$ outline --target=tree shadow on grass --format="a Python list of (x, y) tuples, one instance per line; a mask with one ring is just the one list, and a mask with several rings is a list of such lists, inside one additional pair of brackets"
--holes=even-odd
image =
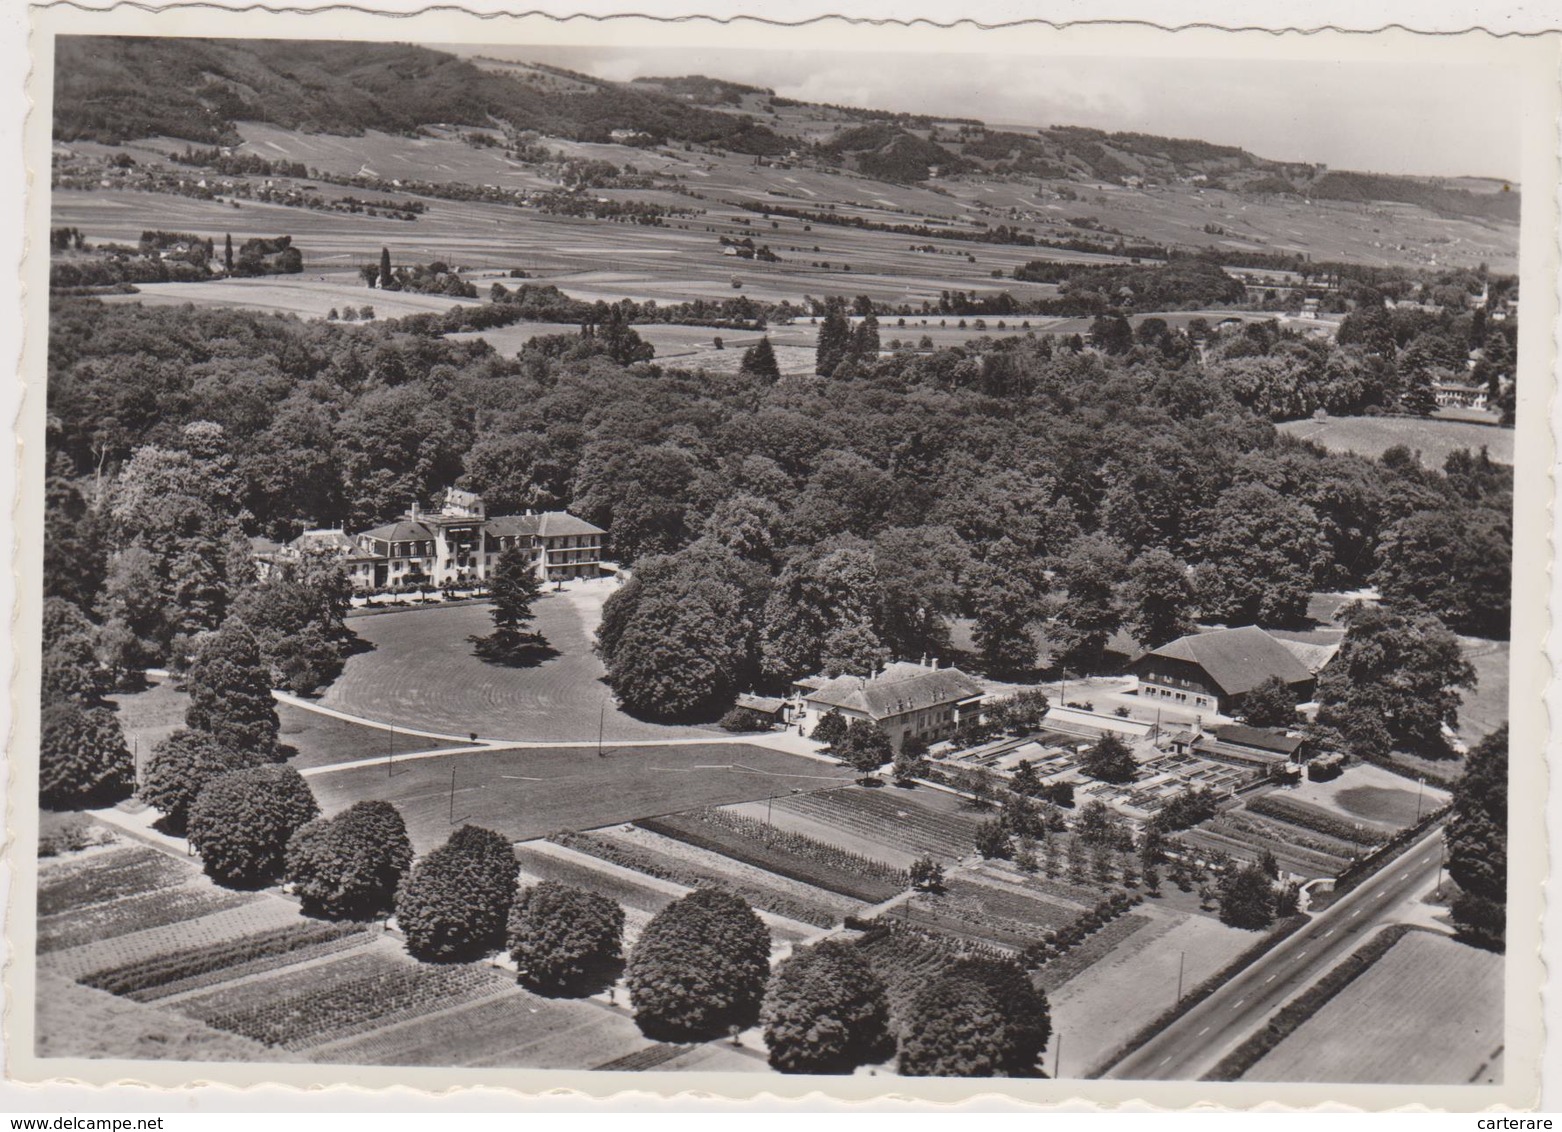
[(504, 667), (519, 669), (533, 668), (559, 656), (560, 652), (541, 638), (514, 645), (495, 642), (491, 636), (473, 636), (468, 639), (472, 642), (474, 655), (486, 663)]
[(586, 997), (603, 992), (615, 985), (625, 969), (626, 961), (622, 956), (597, 964), (581, 974), (561, 982), (533, 982), (523, 974), (519, 975), (517, 981), (528, 990), (540, 997), (561, 999)]

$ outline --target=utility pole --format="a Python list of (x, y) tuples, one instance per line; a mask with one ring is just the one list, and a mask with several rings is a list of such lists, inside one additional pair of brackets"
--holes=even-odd
[(454, 824), (454, 801), (455, 791), (456, 769), (454, 761), (452, 761), (451, 768), (450, 798), (449, 805), (449, 824)]
[(1424, 776), (1418, 776), (1418, 785), (1417, 802), (1416, 821), (1418, 824), (1421, 816), (1425, 780)]
[(599, 718), (599, 730), (597, 752), (599, 759), (604, 757), (603, 750), (603, 735), (605, 720), (605, 701), (600, 705)]
[(1063, 1043), (1061, 1031), (1057, 1031), (1057, 1041), (1054, 1053), (1054, 1068), (1053, 1079), (1060, 1079), (1061, 1048)]
[(1185, 957), (1185, 950), (1179, 953), (1179, 968), (1176, 1001), (1180, 1002), (1182, 995), (1183, 980)]
[(393, 777), (394, 742), (395, 736), (395, 730), (392, 724), (389, 733), (387, 767), (387, 778)]

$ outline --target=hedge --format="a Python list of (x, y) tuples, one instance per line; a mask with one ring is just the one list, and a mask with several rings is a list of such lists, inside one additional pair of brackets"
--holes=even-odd
[(1310, 921), (1306, 915), (1296, 915), (1279, 921), (1271, 931), (1242, 952), (1133, 1035), (1106, 1059), (1095, 1066), (1086, 1076), (1093, 1079), (1101, 1077), (1114, 1066), (1146, 1044), (1163, 1030), (1215, 993), (1220, 987)]
[(1220, 1081), (1235, 1081), (1312, 1017), (1347, 986), (1364, 973), (1411, 930), (1427, 930), (1403, 923), (1385, 929), (1355, 951), (1306, 991), (1279, 1011), (1262, 1030), (1245, 1041), (1223, 1059), (1203, 1080)]

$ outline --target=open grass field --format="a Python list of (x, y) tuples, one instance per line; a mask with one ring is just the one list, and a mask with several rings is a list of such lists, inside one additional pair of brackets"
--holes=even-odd
[(359, 724), (318, 713), (280, 701), (276, 706), (280, 722), (279, 741), (298, 752), (289, 759), (290, 764), (301, 769), (414, 752), (455, 748), (459, 744)]
[(721, 736), (712, 729), (667, 726), (639, 721), (618, 711), (602, 678), (605, 670), (591, 649), (601, 603), (617, 586), (610, 578), (592, 582), (576, 582), (561, 593), (548, 592), (536, 605), (536, 625), (559, 655), (530, 669), (485, 663), (474, 655), (468, 637), (492, 629), (486, 604), (417, 609), (352, 619), (348, 624), (370, 648), (351, 657), (341, 677), (321, 696), (321, 703), (349, 714), (416, 729), (521, 741), (596, 740), (599, 727), (605, 740)]
[[(1079, 1076), (1175, 1001), (1179, 961), (1183, 964), (1183, 989), (1190, 989), (1215, 972), (1254, 940), (1253, 934), (1224, 926), (1210, 917), (1168, 915), (1147, 902), (1134, 912), (1151, 920), (1085, 970), (1049, 992), (1055, 1034), (1064, 1034), (1062, 1076)], [(1044, 1061), (1050, 1073), (1057, 1036)]]
[(1474, 689), (1463, 689), (1460, 694), (1463, 698), (1456, 733), (1461, 741), (1471, 746), (1508, 721), (1510, 684), (1510, 647), (1508, 641), (1492, 641), (1475, 638), (1461, 638), (1465, 657), (1476, 671), (1477, 684)]
[(1440, 470), (1449, 452), (1462, 448), (1477, 451), (1485, 445), (1493, 462), (1511, 465), (1514, 459), (1514, 430), (1459, 420), (1400, 417), (1332, 417), (1324, 420), (1302, 420), (1285, 422), (1277, 426), (1282, 431), (1297, 438), (1311, 441), (1329, 450), (1349, 452), (1376, 459), (1392, 446), (1403, 445), (1420, 453), (1420, 461), (1425, 467)]
[[(1376, 829), (1396, 830), (1413, 824), (1416, 819), (1418, 786), (1414, 781), (1368, 763), (1350, 766), (1340, 777), (1328, 782), (1315, 782), (1305, 778), (1298, 786), (1286, 790), (1283, 796), (1334, 812), (1347, 821), (1361, 821)], [(1448, 802), (1447, 792), (1428, 784), (1421, 788), (1420, 812), (1425, 813)]]
[[(792, 788), (813, 789), (849, 778), (849, 770), (761, 746), (713, 743), (697, 745), (615, 748), (609, 742), (601, 759), (593, 748), (556, 748), (485, 751), (386, 764), (385, 760), (354, 769), (312, 773), (307, 778), (323, 810), (329, 815), (365, 797), (392, 801), (401, 810), (417, 850), (424, 853), (444, 840), (455, 827), (468, 822), (490, 827), (516, 842), (563, 830), (586, 830), (693, 808), (759, 799)], [(453, 809), (451, 803), (452, 772), (455, 780)]]
[(1244, 1076), (1244, 1081), (1367, 1082), (1419, 1084), (1485, 1083), (1503, 1047), (1503, 958), (1428, 932), (1410, 932), (1370, 968), (1261, 1060)]

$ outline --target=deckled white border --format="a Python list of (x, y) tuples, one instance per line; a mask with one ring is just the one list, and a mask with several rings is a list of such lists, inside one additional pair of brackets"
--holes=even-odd
[[(377, 38), (427, 43), (480, 41), (523, 34), (535, 41), (588, 42), (607, 39), (728, 44), (758, 34), (770, 49), (791, 38), (884, 51), (935, 43), (940, 51), (1011, 50), (1023, 40), (1047, 40), (1050, 49), (1110, 49), (1114, 54), (1163, 53), (1207, 55), (1231, 50), (1361, 54), (1409, 43), (1419, 56), (1444, 51), (1502, 53), (1512, 69), (1533, 69), (1543, 86), (1526, 105), (1525, 217), (1521, 362), (1525, 367), (1518, 442), (1517, 510), (1515, 581), (1513, 798), (1528, 800), (1544, 794), (1541, 760), (1521, 755), (1542, 750), (1546, 730), (1538, 700), (1549, 676), (1540, 648), (1545, 616), (1546, 525), (1538, 519), (1550, 497), (1551, 434), (1546, 430), (1557, 256), (1554, 188), (1556, 177), (1556, 40), (1341, 35), (1328, 31), (1299, 36), (1193, 30), (1172, 37), (1143, 26), (1078, 26), (1059, 34), (1030, 24), (991, 34), (966, 25), (938, 31), (919, 26), (820, 24), (797, 30), (744, 19), (727, 25), (687, 16), (692, 8), (651, 2), (631, 6), (659, 20), (600, 19), (614, 8), (584, 0), (566, 11), (593, 13), (593, 20), (517, 19), (491, 13), (484, 21), (446, 4), (433, 17), (388, 19), (343, 5), (255, 5), (238, 21), (215, 0), (154, 14), (149, 4), (117, 5), (75, 0), (34, 12), (41, 29), (132, 33)], [(369, 1088), (413, 1086), (433, 1090), (497, 1084), (538, 1095), (560, 1089), (627, 1100), (636, 1108), (679, 1089), (712, 1097), (802, 1096), (822, 1089), (841, 1099), (906, 1097), (945, 1103), (973, 1097), (1057, 1103), (1077, 1096), (1110, 1106), (1139, 1099), (1174, 1108), (1197, 1103), (1317, 1105), (1321, 1098), (1366, 1109), (1415, 1104), (1460, 1110), (1488, 1104), (1533, 1105), (1538, 1053), (1538, 902), (1510, 907), (1509, 1015), (1530, 1020), (1508, 1039), (1507, 1085), (1499, 1088), (1416, 1088), (1183, 1083), (914, 1081), (890, 1078), (817, 1080), (738, 1074), (620, 1074), (517, 1071), (369, 1070), (329, 1066), (212, 1066), (209, 1073), (175, 1063), (36, 1060), (31, 1057), (31, 923), (35, 808), (24, 804), (9, 811), (15, 838), (9, 860), (16, 893), (8, 936), (15, 950), (7, 1028), (7, 1074), (33, 1080), (50, 1074), (94, 1081), (170, 1085), (201, 1079), (253, 1086), (266, 1081), (306, 1086), (344, 1080)], [(19, 539), (18, 654), (36, 656), (42, 444), (21, 448), (22, 482), (32, 489), (17, 511)], [(1251, 27), (1259, 23), (1254, 6), (1157, 4), (1110, 14), (1177, 25), (1221, 23)], [(1515, 814), (1512, 859), (1514, 891), (1537, 893), (1545, 870), (1544, 833), (1532, 808)], [(1307, 4), (1307, 16), (1275, 23), (1306, 28), (1390, 23), (1382, 6)], [(14, 689), (16, 749), (27, 750), (36, 733), (37, 665), (18, 664)], [(45, 58), (31, 88), (38, 101), (27, 137), (34, 175), (46, 179), (49, 88)], [(1012, 3), (960, 9), (990, 25), (1039, 14), (1058, 22), (1081, 18), (1078, 4), (1058, 3), (1043, 13)], [(29, 263), (26, 326), (45, 326), (46, 298), (39, 287), (41, 257)], [(41, 438), (41, 390), (34, 384), (23, 407), (21, 435)], [(871, 18), (913, 16), (905, 6), (835, 5), (823, 9)], [(15, 797), (34, 798), (35, 769), (21, 758), (9, 763)], [(47, 193), (39, 192), (27, 201), (29, 232), (47, 227)], [(42, 374), (42, 334), (27, 335), (25, 373)], [(784, 13), (765, 7), (772, 20), (806, 20), (819, 12), (790, 5)], [(395, 1093), (371, 1097), (340, 1089), (348, 1101), (393, 1101)], [(381, 0), (377, 8), (407, 12), (414, 4)], [(226, 1096), (251, 1109), (262, 1095)], [(1486, 21), (1508, 33), (1523, 28), (1511, 13), (1508, 25)], [(654, 1093), (631, 1098), (618, 1090), (650, 1088)], [(300, 15), (303, 7), (331, 7), (324, 14)], [(265, 1089), (266, 1099), (286, 1097), (286, 1090)]]

